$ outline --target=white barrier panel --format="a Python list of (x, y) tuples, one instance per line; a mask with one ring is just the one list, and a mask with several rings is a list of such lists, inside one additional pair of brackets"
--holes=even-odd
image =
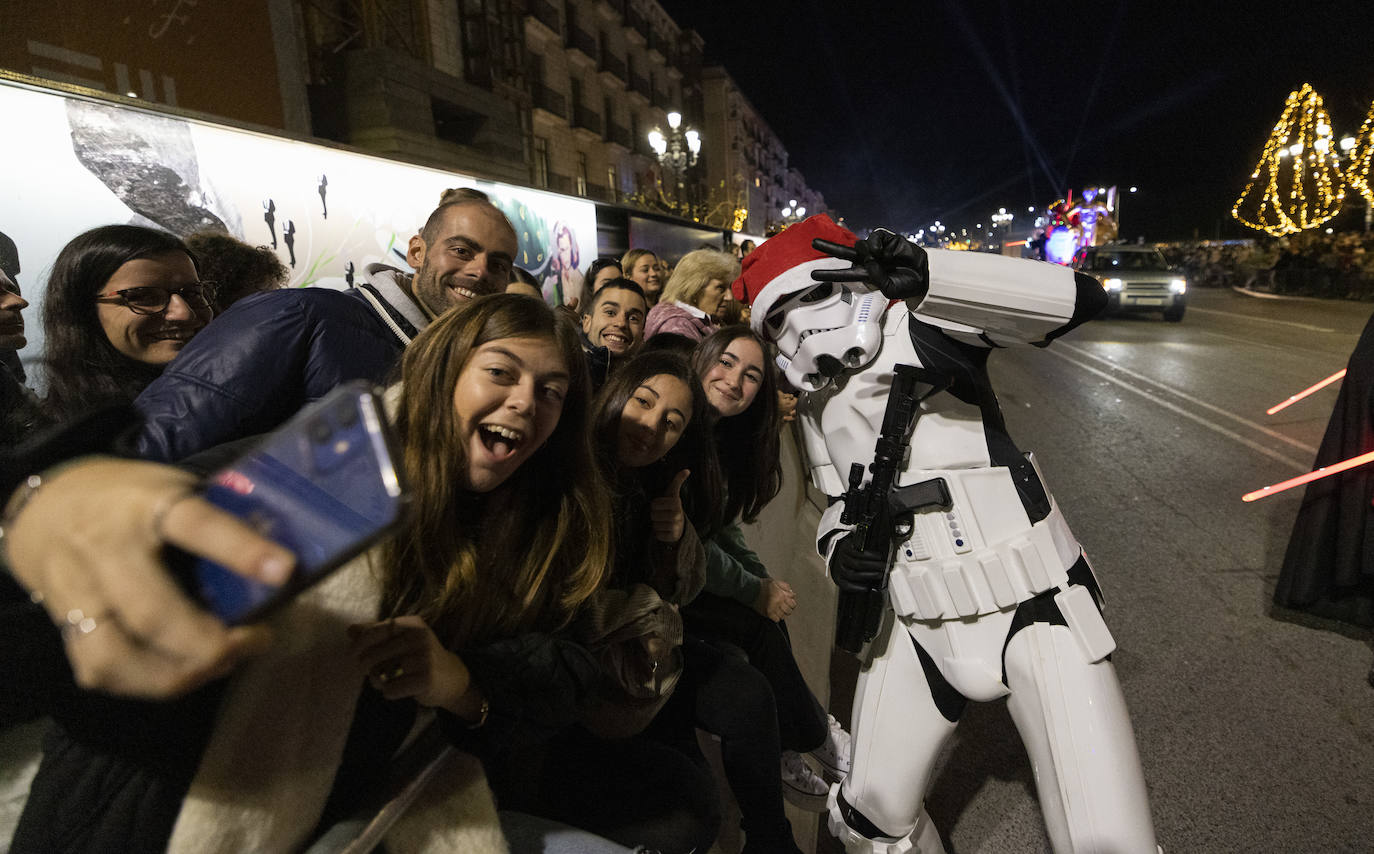
[(348, 275), (360, 275), (368, 263), (383, 262), (406, 270), (405, 248), (448, 187), (474, 187), (485, 191), (512, 220), (520, 242), (517, 263), (550, 287), (558, 267), (560, 236), (564, 261), (579, 269), (596, 257), (595, 207), (592, 202), (396, 162), (362, 154), (0, 81), (0, 112), (8, 130), (0, 136), (0, 231), (16, 243), (22, 271), (17, 279), (32, 307), (25, 311), (28, 345), (20, 354), (31, 367), (40, 357), (43, 340), (40, 318), (47, 273), (66, 241), (92, 227), (117, 223), (152, 225), (184, 235), (201, 228), (219, 228), (251, 244), (273, 247), (291, 271), (290, 286), (345, 287)]

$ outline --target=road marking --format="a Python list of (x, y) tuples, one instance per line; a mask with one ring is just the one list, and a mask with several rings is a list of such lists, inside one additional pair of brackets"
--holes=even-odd
[(1177, 390), (1076, 347), (1061, 343), (1045, 350), (1081, 369), (1135, 393), (1160, 406), (1195, 422), (1266, 456), (1283, 463), (1300, 472), (1310, 471), (1310, 462), (1297, 460), (1241, 435), (1212, 420), (1177, 405), (1148, 390), (1138, 387), (1100, 369), (1067, 356), (1061, 350), (1068, 349), (1084, 357), (1107, 363), (1114, 370), (1155, 386), (1190, 403), (1234, 420), (1315, 457), (1316, 448), (1278, 433), (1268, 428)]
[(1211, 309), (1205, 309), (1190, 305), (1187, 310), (1191, 313), (1197, 313), (1210, 314), (1247, 320), (1284, 325), (1311, 331), (1328, 333), (1337, 331), (1335, 329), (1295, 322), (1256, 317), (1248, 315)]
[(1195, 330), (1205, 335), (1239, 343), (1247, 346), (1273, 350), (1289, 354), (1296, 353), (1328, 359), (1342, 360), (1347, 358), (1348, 350), (1343, 349), (1337, 352), (1330, 352), (1325, 350), (1288, 344), (1277, 344), (1214, 331), (1200, 327), (1194, 327)]

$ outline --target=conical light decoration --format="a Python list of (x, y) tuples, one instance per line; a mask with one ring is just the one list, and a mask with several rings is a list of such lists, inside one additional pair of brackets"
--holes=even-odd
[(1330, 119), (1319, 94), (1307, 83), (1288, 95), (1284, 111), (1265, 145), (1263, 153), (1244, 191), (1233, 206), (1232, 216), (1247, 226), (1278, 236), (1316, 227), (1338, 214), (1344, 201), (1345, 187), (1339, 164), (1339, 157)]
[(1374, 102), (1371, 102), (1370, 108), (1359, 131), (1352, 149), (1352, 157), (1345, 170), (1347, 187), (1352, 190), (1361, 194), (1370, 204), (1374, 206), (1374, 189), (1370, 185), (1371, 171), (1371, 162), (1374, 158)]

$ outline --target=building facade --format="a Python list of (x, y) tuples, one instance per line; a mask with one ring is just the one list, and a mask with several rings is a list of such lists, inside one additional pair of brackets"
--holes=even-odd
[(788, 154), (781, 141), (726, 70), (720, 66), (709, 66), (702, 71), (704, 131), (703, 153), (708, 187), (736, 211), (744, 211), (736, 230), (754, 234), (768, 234), (796, 218), (783, 214), (784, 209), (803, 207), (807, 215), (827, 212), (822, 194), (807, 187), (803, 174), (788, 165)]
[[(20, 35), (0, 44), (0, 69), (304, 136), (332, 140), (423, 165), (687, 218), (758, 235), (779, 224), (782, 208), (793, 198), (810, 212), (823, 210), (823, 201), (789, 165), (784, 146), (722, 67), (704, 68), (702, 38), (676, 24), (655, 0), (251, 0), (227, 5), (168, 0), (149, 8), (132, 0), (73, 0), (59, 4), (17, 0), (0, 10), (4, 31)], [(647, 139), (651, 130), (667, 132), (673, 111), (699, 133), (703, 148), (696, 164), (675, 171), (660, 164)]]

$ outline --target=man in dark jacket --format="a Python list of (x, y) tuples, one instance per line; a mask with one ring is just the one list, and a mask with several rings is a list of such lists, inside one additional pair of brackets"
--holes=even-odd
[(316, 287), (266, 292), (244, 299), (201, 331), (134, 403), (147, 420), (136, 444), (141, 457), (175, 462), (216, 445), (271, 430), (342, 382), (357, 379), (387, 382), (405, 346), (433, 317), (480, 295), (502, 292), (507, 284), (517, 247), (516, 233), (504, 214), (483, 197), (470, 194), (442, 203), (408, 244), (407, 261), (417, 272), (412, 276), (380, 264), (368, 266), (366, 281), (344, 293)]

